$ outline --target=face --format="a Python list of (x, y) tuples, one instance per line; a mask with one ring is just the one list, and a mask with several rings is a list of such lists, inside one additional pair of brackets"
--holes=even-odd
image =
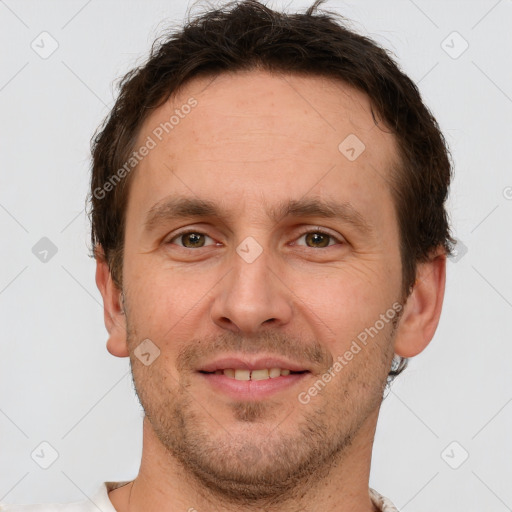
[[(388, 180), (397, 159), (394, 137), (374, 124), (368, 98), (344, 84), (318, 77), (280, 76), (253, 71), (192, 80), (171, 100), (157, 110), (144, 122), (136, 147), (152, 146), (134, 173), (127, 208), (123, 278), (128, 347), (137, 392), (158, 445), (185, 465), (192, 475), (225, 496), (265, 497), (291, 491), (300, 479), (318, 474), (334, 460), (340, 461), (379, 406), (393, 354), (393, 342), (400, 308), (401, 272), (398, 228)], [(147, 339), (144, 351), (145, 363), (136, 356), (138, 344)]]

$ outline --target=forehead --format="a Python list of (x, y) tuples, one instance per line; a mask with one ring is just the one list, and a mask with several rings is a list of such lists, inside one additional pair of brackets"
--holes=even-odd
[(317, 76), (278, 74), (253, 70), (192, 79), (146, 119), (141, 128), (136, 146), (143, 146), (150, 138), (152, 148), (137, 166), (130, 195), (136, 195), (139, 213), (147, 212), (153, 205), (173, 192), (210, 199), (221, 197), (247, 200), (252, 196), (256, 202), (269, 197), (298, 199), (309, 193), (334, 198), (342, 191), (352, 194), (364, 209), (379, 210), (374, 198), (380, 196), (384, 204), (392, 202), (389, 192), (389, 175), (397, 159), (395, 136), (375, 125), (369, 98), (363, 93), (338, 80)]
[[(187, 82), (145, 120), (141, 129), (140, 136), (156, 131), (155, 136), (159, 139), (179, 132), (183, 135), (188, 123), (184, 122), (187, 117), (200, 122), (202, 130), (217, 131), (214, 141), (240, 128), (255, 130), (259, 128), (283, 130), (284, 125), (289, 136), (295, 136), (298, 142), (318, 143), (339, 140), (347, 129), (355, 131), (370, 142), (365, 135), (376, 127), (369, 96), (338, 79), (314, 75), (275, 73), (258, 70), (249, 71), (227, 72), (212, 76), (194, 78)], [(372, 144), (383, 144), (393, 153), (394, 138), (385, 126), (383, 131), (372, 136)], [(308, 121), (300, 125), (288, 123), (292, 120)], [(197, 105), (190, 110), (189, 105), (194, 99)], [(230, 123), (228, 127), (224, 122), (227, 118)], [(170, 122), (171, 126), (160, 126)]]

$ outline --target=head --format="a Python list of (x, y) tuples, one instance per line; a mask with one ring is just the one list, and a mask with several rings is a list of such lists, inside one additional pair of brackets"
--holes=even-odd
[[(443, 299), (446, 257), (452, 245), (445, 206), (451, 174), (449, 155), (437, 123), (422, 101), (417, 88), (385, 51), (370, 40), (349, 30), (337, 14), (316, 11), (319, 1), (303, 14), (282, 14), (251, 0), (204, 13), (156, 43), (147, 62), (123, 77), (117, 102), (93, 141), (90, 205), (93, 250), (97, 261), (97, 282), (104, 298), (109, 352), (130, 357), (136, 388), (155, 438), (200, 479), (233, 496), (270, 498), (277, 487), (281, 496), (349, 448), (379, 407), (385, 384), (404, 369), (408, 359), (426, 348), (437, 327)], [(235, 353), (250, 358), (279, 356), (298, 371), (288, 388), (262, 399), (223, 392), (208, 372), (220, 357)], [(146, 366), (136, 352), (145, 338), (158, 356)]]

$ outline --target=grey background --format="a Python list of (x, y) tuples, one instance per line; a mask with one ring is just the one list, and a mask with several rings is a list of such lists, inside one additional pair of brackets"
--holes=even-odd
[[(89, 179), (89, 138), (114, 102), (114, 80), (145, 58), (152, 42), (165, 26), (183, 21), (188, 4), (184, 1), (28, 1), (0, 0), (1, 65), (0, 70), (1, 151), (0, 224), (2, 243), (0, 274), (0, 502), (72, 501), (86, 499), (102, 481), (130, 479), (136, 475), (141, 455), (141, 411), (134, 394), (127, 360), (115, 358), (106, 351), (101, 297), (94, 283), (95, 262), (87, 257), (89, 228), (83, 207)], [(383, 404), (376, 437), (370, 484), (406, 511), (512, 510), (512, 381), (511, 372), (512, 282), (511, 253), (512, 183), (511, 160), (512, 132), (512, 0), (450, 1), (405, 0), (329, 1), (326, 6), (353, 20), (352, 26), (392, 50), (405, 71), (416, 81), (444, 131), (453, 154), (456, 176), (449, 202), (454, 234), (461, 242), (458, 257), (449, 261), (445, 305), (438, 330), (430, 346), (410, 363), (409, 369), (397, 380)], [(271, 1), (268, 6), (295, 11), (311, 4), (296, 0), (289, 2)], [(47, 51), (57, 42), (58, 49), (44, 60), (31, 46)], [(47, 470), (39, 466), (51, 462), (54, 449), (59, 456)]]

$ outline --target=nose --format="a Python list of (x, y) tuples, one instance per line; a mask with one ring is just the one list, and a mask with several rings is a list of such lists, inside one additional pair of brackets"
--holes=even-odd
[(292, 314), (292, 300), (293, 294), (278, 275), (278, 269), (273, 267), (272, 259), (268, 254), (264, 250), (255, 261), (249, 262), (244, 260), (237, 252), (232, 255), (233, 264), (231, 270), (221, 281), (216, 288), (217, 293), (212, 306), (211, 313), (214, 323), (223, 328), (242, 334), (254, 334), (270, 326), (274, 328), (285, 325), (290, 321)]

